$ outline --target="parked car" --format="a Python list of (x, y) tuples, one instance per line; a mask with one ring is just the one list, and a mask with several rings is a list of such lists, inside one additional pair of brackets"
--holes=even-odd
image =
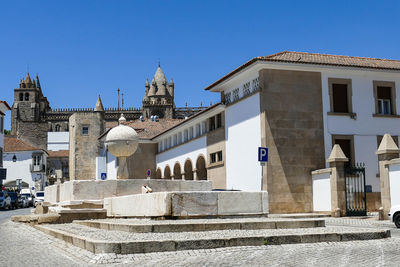
[(36, 194), (34, 202), (34, 205), (35, 207), (40, 203), (44, 201), (44, 191), (37, 191)]
[(26, 208), (30, 206), (29, 201), (27, 196), (22, 195), (20, 198), (20, 203), (19, 207), (22, 208)]
[(21, 189), (20, 194), (22, 198), (22, 196), (26, 197), (26, 198), (28, 202), (28, 207), (30, 207), (34, 205), (34, 197), (31, 192), (30, 189)]
[(400, 228), (400, 205), (396, 205), (392, 207), (391, 207), (390, 211), (388, 215), (389, 215), (390, 221), (394, 222), (397, 228)]
[(10, 195), (11, 201), (11, 208), (14, 209), (18, 208), (19, 206), (19, 197), (17, 193), (15, 192), (8, 192), (9, 197)]
[(0, 208), (2, 209), (6, 209), (7, 207), (7, 209), (11, 207), (11, 199), (7, 192), (8, 191), (0, 191)]

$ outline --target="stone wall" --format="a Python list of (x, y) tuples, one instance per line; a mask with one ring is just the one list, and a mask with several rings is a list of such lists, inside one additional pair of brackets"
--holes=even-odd
[(17, 131), (16, 133), (18, 138), (28, 142), (29, 143), (34, 146), (43, 149), (47, 149), (47, 134), (48, 126), (46, 122), (27, 122), (19, 121), (17, 127)]
[[(70, 180), (92, 180), (96, 179), (96, 157), (100, 154), (101, 144), (98, 138), (105, 131), (104, 118), (104, 114), (101, 112), (83, 112), (81, 113), (74, 113), (69, 120), (70, 144), (69, 164), (70, 172), (69, 170)], [(88, 134), (82, 134), (82, 128), (87, 125), (89, 128)]]
[(263, 189), (268, 190), (271, 213), (277, 212), (281, 213), (290, 212), (312, 212), (312, 182), (311, 171), (325, 167), (324, 139), (322, 105), (321, 73), (315, 72), (293, 71), (264, 69), (259, 72), (260, 88), (260, 104), (262, 135), (262, 145), (269, 147), (269, 159), (263, 179)]
[(156, 159), (157, 147), (157, 143), (140, 143), (136, 152), (131, 156), (127, 158), (127, 163), (130, 179), (143, 179), (147, 178), (146, 173), (149, 168), (151, 171), (151, 178), (155, 178), (156, 166)]

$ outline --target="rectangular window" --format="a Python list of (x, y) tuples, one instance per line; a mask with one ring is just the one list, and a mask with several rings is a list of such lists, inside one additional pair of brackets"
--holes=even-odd
[(209, 131), (211, 131), (215, 130), (215, 117), (211, 117), (210, 119), (209, 117)]
[(239, 100), (239, 88), (237, 88), (233, 90), (233, 101), (235, 101)]
[(188, 130), (187, 128), (184, 132), (184, 142), (188, 141)]
[(174, 136), (174, 144), (172, 145), (176, 145), (174, 146), (178, 145), (178, 136), (176, 133)]
[(211, 153), (210, 156), (210, 161), (211, 165), (212, 163), (216, 163), (217, 158), (216, 153)]
[(218, 128), (222, 127), (222, 117), (221, 113), (219, 114), (217, 114), (216, 119), (216, 125), (217, 123), (216, 128)]
[(88, 135), (89, 133), (89, 126), (83, 126), (82, 129), (82, 135)]
[(204, 121), (202, 122), (201, 133), (202, 135), (206, 133), (206, 121)]
[(377, 86), (378, 109), (378, 114), (382, 114), (387, 115), (392, 114), (391, 111), (391, 87), (383, 86)]
[(222, 151), (218, 151), (220, 152), (217, 152), (217, 158), (218, 162), (221, 162), (223, 160)]
[(224, 100), (225, 104), (230, 104), (231, 102), (231, 92), (227, 93), (224, 95)]
[(162, 143), (160, 142), (158, 142), (158, 152), (161, 152), (162, 150)]
[(382, 81), (373, 81), (373, 85), (375, 102), (375, 114), (380, 115), (395, 115), (397, 114), (396, 107), (396, 93), (395, 84), (394, 82)]
[(347, 85), (345, 84), (332, 84), (332, 88), (333, 106), (333, 112), (345, 113), (349, 113), (348, 106), (347, 89)]
[(332, 78), (328, 78), (329, 89), (330, 101), (330, 112), (334, 113), (351, 114), (353, 113), (352, 108), (352, 83), (351, 79)]

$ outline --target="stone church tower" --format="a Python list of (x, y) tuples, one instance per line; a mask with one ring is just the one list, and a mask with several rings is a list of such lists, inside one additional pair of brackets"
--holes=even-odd
[(33, 145), (41, 148), (46, 149), (47, 145), (47, 135), (48, 125), (45, 119), (45, 115), (48, 110), (50, 110), (49, 102), (42, 92), (38, 76), (33, 81), (28, 73), (25, 79), (21, 79), (19, 87), (14, 89), (14, 102), (11, 115), (12, 125), (11, 134), (15, 135), (19, 138), (27, 141)]
[(166, 77), (161, 68), (160, 63), (150, 84), (147, 79), (145, 85), (145, 95), (142, 102), (142, 114), (145, 118), (149, 118), (150, 116), (155, 115), (159, 116), (159, 118), (174, 118), (174, 110), (175, 106), (174, 101), (174, 84), (172, 78), (170, 82), (168, 82)]

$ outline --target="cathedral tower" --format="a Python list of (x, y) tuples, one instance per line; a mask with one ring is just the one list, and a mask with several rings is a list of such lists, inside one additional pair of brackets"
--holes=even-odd
[(20, 138), (27, 141), (36, 146), (46, 149), (47, 139), (47, 123), (45, 122), (43, 117), (46, 111), (50, 109), (49, 104), (46, 97), (43, 96), (38, 75), (33, 81), (28, 73), (25, 78), (20, 80), (19, 88), (14, 88), (14, 103), (12, 109), (11, 120), (11, 134), (16, 135)]
[(174, 101), (174, 84), (172, 80), (168, 82), (165, 75), (162, 70), (159, 64), (151, 83), (146, 80), (145, 87), (145, 95), (142, 102), (143, 104), (143, 116), (147, 118), (153, 115), (157, 115), (160, 118), (174, 118), (174, 110), (175, 106)]

